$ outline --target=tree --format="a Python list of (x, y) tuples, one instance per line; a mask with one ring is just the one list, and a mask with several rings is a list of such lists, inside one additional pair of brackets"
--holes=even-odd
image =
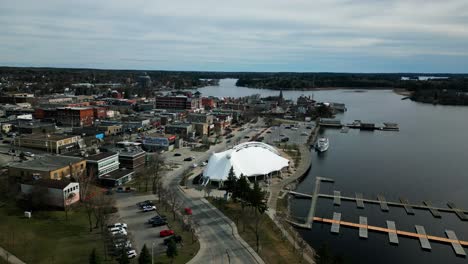
[(120, 258), (118, 259), (118, 263), (121, 264), (130, 264), (130, 260), (129, 259), (125, 248), (123, 248), (121, 252)]
[(75, 196), (75, 193), (71, 192), (73, 193), (69, 193), (69, 194), (65, 199), (64, 204), (64, 208), (66, 219), (67, 222), (68, 220), (68, 214), (71, 209), (71, 205), (73, 200)]
[(265, 198), (265, 193), (260, 187), (257, 181), (256, 183), (255, 181), (253, 189), (250, 191), (249, 195), (249, 199), (250, 205), (254, 208), (255, 214), (255, 225), (256, 247), (258, 253), (260, 246), (260, 234), (259, 229), (262, 216), (268, 208), (267, 205)]
[(176, 243), (174, 239), (170, 239), (168, 244), (167, 246), (166, 255), (171, 259), (171, 263), (172, 263), (174, 259), (178, 254), (177, 247)]
[(235, 190), (237, 181), (234, 171), (232, 166), (229, 172), (227, 180), (224, 183), (226, 190), (227, 193), (229, 193), (233, 194)]
[(151, 262), (151, 256), (147, 247), (145, 243), (140, 253), (140, 255), (138, 259), (138, 263), (141, 264), (150, 264)]
[(101, 263), (100, 259), (96, 252), (96, 250), (94, 247), (89, 257), (89, 264), (97, 264)]
[(172, 192), (168, 192), (168, 196), (171, 209), (173, 216), (173, 220), (175, 220), (176, 213), (180, 208), (182, 204), (182, 203), (179, 198), (177, 192), (171, 191)]

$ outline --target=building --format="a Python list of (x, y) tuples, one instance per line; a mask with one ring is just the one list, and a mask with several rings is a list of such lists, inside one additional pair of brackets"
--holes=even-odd
[(40, 134), (53, 133), (57, 130), (55, 124), (51, 123), (34, 122), (32, 121), (27, 122), (23, 121), (24, 122), (19, 122), (19, 123), (16, 127), (19, 133), (22, 134)]
[(166, 125), (165, 128), (165, 133), (169, 134), (173, 134), (186, 139), (192, 137), (193, 137), (193, 128), (192, 124), (186, 123), (177, 123), (179, 124), (174, 124)]
[(92, 126), (94, 123), (94, 109), (91, 107), (64, 107), (62, 108), (57, 108), (56, 111), (57, 113), (56, 120), (58, 124), (66, 126)]
[(144, 75), (140, 76), (138, 76), (138, 83), (140, 87), (140, 88), (145, 89), (150, 87), (152, 83), (150, 76), (149, 76), (145, 73)]
[(208, 113), (209, 114), (191, 113), (187, 116), (187, 120), (192, 123), (204, 123), (208, 124), (208, 125), (213, 123), (214, 117), (213, 115)]
[(206, 109), (212, 109), (216, 108), (216, 102), (214, 98), (210, 98), (205, 97), (201, 98), (201, 103), (203, 108)]
[(223, 152), (213, 154), (209, 159), (208, 163), (203, 172), (204, 184), (208, 184), (210, 182), (214, 182), (220, 186), (227, 179), (232, 168), (235, 177), (239, 178), (242, 175), (255, 180), (258, 178), (264, 178), (270, 176), (275, 172), (280, 173), (282, 169), (289, 166), (289, 161), (281, 156), (279, 152), (273, 147), (264, 143), (258, 142), (247, 142), (238, 145), (230, 149)]
[(138, 170), (143, 168), (145, 164), (146, 160), (146, 152), (141, 149), (138, 147), (129, 147), (123, 149), (119, 151), (119, 157), (120, 167), (129, 169)]
[(3, 104), (7, 104), (26, 103), (33, 103), (36, 99), (33, 94), (25, 93), (12, 93), (14, 94), (9, 94), (0, 96), (0, 103)]
[(131, 169), (122, 168), (105, 174), (99, 177), (99, 180), (102, 186), (112, 187), (119, 186), (133, 180), (134, 174), (135, 172)]
[(192, 123), (193, 129), (194, 131), (196, 136), (200, 136), (201, 137), (207, 135), (209, 135), (210, 131), (214, 131), (214, 124), (209, 125), (205, 123)]
[[(43, 200), (47, 205), (56, 207), (63, 208), (79, 201), (80, 199), (80, 193), (79, 184), (76, 182), (72, 182), (68, 180), (61, 180), (41, 179), (36, 180), (32, 180), (26, 183), (21, 183), (21, 192), (26, 195), (32, 195), (36, 192), (41, 194), (45, 196)], [(32, 199), (37, 198), (33, 196)]]
[(118, 153), (112, 152), (103, 152), (86, 157), (87, 171), (88, 175), (94, 177), (99, 178), (103, 175), (119, 169), (120, 162), (119, 161), (119, 157)]
[(155, 108), (158, 109), (162, 109), (185, 110), (193, 110), (200, 109), (201, 107), (201, 99), (199, 98), (192, 98), (185, 96), (157, 96), (155, 99)]
[(101, 131), (103, 131), (106, 136), (118, 135), (122, 133), (122, 125), (100, 125), (102, 124), (98, 125), (98, 129)]
[(16, 181), (28, 181), (34, 179), (46, 179), (61, 180), (73, 176), (86, 174), (86, 161), (79, 157), (73, 157), (57, 155), (44, 155), (31, 160), (16, 163), (9, 165), (9, 176)]
[(81, 138), (80, 136), (72, 135), (48, 134), (34, 134), (30, 135), (17, 137), (14, 140), (14, 145), (22, 147), (25, 147), (43, 150), (47, 152), (59, 154), (69, 152), (76, 149), (79, 149), (81, 144), (80, 140)]
[(157, 134), (151, 134), (146, 136), (143, 140), (143, 143), (145, 150), (150, 151), (158, 151), (162, 150), (169, 151), (174, 149), (176, 140), (177, 137), (175, 135), (171, 135), (165, 134), (167, 135)]

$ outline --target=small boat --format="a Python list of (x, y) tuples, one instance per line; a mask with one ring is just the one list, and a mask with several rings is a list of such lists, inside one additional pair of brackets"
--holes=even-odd
[(328, 150), (329, 146), (329, 142), (328, 138), (324, 137), (322, 137), (318, 139), (315, 145), (315, 149), (319, 152), (324, 152)]
[(343, 127), (340, 132), (343, 133), (348, 133), (349, 131), (349, 127)]

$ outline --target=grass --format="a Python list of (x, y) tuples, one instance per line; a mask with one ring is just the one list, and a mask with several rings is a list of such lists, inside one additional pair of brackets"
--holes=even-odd
[(86, 213), (82, 210), (74, 210), (69, 213), (69, 220), (65, 222), (65, 215), (63, 211), (53, 211), (33, 212), (31, 220), (23, 217), (23, 212), (12, 202), (7, 202), (5, 206), (0, 208), (0, 217), (1, 221), (0, 230), (0, 245), (23, 261), (27, 263), (87, 263), (89, 254), (95, 247), (103, 260), (103, 242), (100, 235), (97, 231), (89, 232)]
[(167, 256), (165, 253), (154, 258), (156, 259), (155, 263), (160, 264), (172, 263), (178, 264), (186, 263), (194, 257), (198, 252), (200, 247), (199, 243), (194, 235), (194, 240), (192, 243), (192, 232), (187, 230), (183, 228), (182, 219), (181, 215), (176, 215), (176, 219), (174, 221), (173, 217), (172, 212), (168, 206), (166, 210), (162, 204), (158, 208), (158, 213), (167, 216), (168, 225), (170, 229), (174, 230), (175, 234), (182, 237), (183, 244), (178, 246), (178, 256), (175, 257), (173, 262)]
[[(261, 217), (260, 236), (260, 241), (261, 249), (259, 253), (260, 257), (267, 263), (300, 263), (299, 254), (295, 253), (292, 246), (283, 236), (281, 230), (279, 230), (272, 220), (264, 213)], [(245, 208), (243, 213), (240, 204), (231, 202), (227, 202), (221, 199), (210, 199), (210, 202), (220, 210), (236, 224), (240, 235), (252, 248), (256, 249), (255, 226), (255, 221), (254, 214), (251, 208)]]

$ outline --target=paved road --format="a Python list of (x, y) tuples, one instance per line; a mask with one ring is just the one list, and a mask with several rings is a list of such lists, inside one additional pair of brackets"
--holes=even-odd
[[(166, 175), (164, 185), (177, 192), (185, 207), (191, 207), (193, 211), (192, 218), (197, 225), (197, 233), (201, 247), (200, 251), (190, 263), (229, 263), (264, 263), (261, 259), (238, 235), (233, 237), (233, 228), (235, 236), (238, 232), (228, 219), (214, 207), (203, 201), (202, 197), (194, 192), (182, 192), (177, 186), (182, 176), (182, 172), (191, 165), (189, 164), (184, 164), (177, 170), (173, 171)], [(226, 148), (226, 141), (213, 147), (208, 151), (195, 156), (195, 163), (199, 163), (207, 159), (212, 152), (219, 152)], [(237, 138), (242, 138), (246, 135), (253, 132), (250, 128), (240, 132), (236, 132), (233, 140)], [(262, 126), (261, 120), (256, 126)]]

